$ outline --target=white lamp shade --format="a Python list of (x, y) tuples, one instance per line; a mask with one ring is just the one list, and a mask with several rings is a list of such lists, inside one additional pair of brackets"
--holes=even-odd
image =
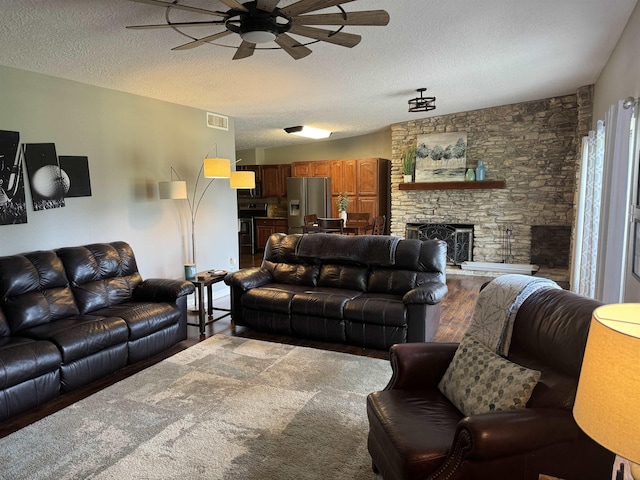
[(158, 182), (159, 192), (159, 199), (187, 199), (187, 187), (185, 181), (166, 181), (162, 182)]
[(230, 160), (222, 158), (208, 158), (204, 160), (204, 177), (209, 178), (230, 178), (231, 169), (230, 166)]
[(605, 448), (635, 463), (640, 463), (640, 304), (612, 304), (597, 308), (593, 314), (585, 351), (573, 413), (577, 423), (588, 435)]
[(231, 172), (230, 181), (230, 187), (238, 189), (241, 188), (251, 189), (255, 188), (255, 172), (251, 171), (235, 171)]

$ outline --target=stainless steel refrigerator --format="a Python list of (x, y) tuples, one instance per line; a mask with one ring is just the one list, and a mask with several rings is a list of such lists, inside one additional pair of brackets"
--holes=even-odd
[(288, 223), (289, 233), (301, 233), (305, 215), (315, 214), (319, 217), (331, 217), (331, 195), (330, 178), (326, 177), (309, 177), (297, 178), (289, 177), (287, 180), (287, 189)]

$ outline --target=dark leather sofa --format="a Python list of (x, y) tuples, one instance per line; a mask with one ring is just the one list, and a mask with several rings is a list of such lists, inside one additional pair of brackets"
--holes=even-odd
[(366, 402), (370, 427), (368, 445), (374, 468), (386, 480), (435, 479), (494, 480), (538, 480), (540, 473), (568, 480), (598, 480), (610, 478), (615, 455), (594, 442), (579, 428), (571, 415), (592, 312), (600, 303), (565, 290), (545, 288), (530, 295), (517, 311), (508, 359), (517, 364), (542, 372), (540, 380), (533, 390), (525, 409), (477, 414), (465, 417), (437, 387), (455, 354), (458, 344), (430, 343), (399, 345), (393, 346), (389, 355), (394, 374), (385, 390), (370, 394)]
[(447, 292), (445, 277), (446, 259), (446, 244), (442, 241), (403, 240), (389, 236), (349, 236), (321, 233), (288, 235), (280, 233), (271, 235), (267, 243), (261, 267), (249, 268), (228, 274), (224, 280), (231, 288), (232, 317), (235, 325), (278, 334), (292, 335), (324, 341), (351, 344), (369, 348), (387, 350), (393, 343), (422, 342), (431, 339), (439, 325), (440, 303)]
[(141, 279), (131, 246), (124, 242), (112, 242), (0, 257), (0, 392), (0, 420), (6, 419), (107, 375), (125, 366), (163, 351), (186, 338), (186, 296), (195, 290), (190, 282), (162, 279)]

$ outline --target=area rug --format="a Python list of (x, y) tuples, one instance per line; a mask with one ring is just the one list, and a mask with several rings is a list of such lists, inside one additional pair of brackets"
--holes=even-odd
[(235, 337), (216, 335), (0, 440), (1, 477), (15, 479), (166, 479), (285, 480), (320, 479), (371, 480), (375, 478), (366, 446), (368, 427), (366, 416), (366, 395), (384, 387), (392, 375), (388, 361), (341, 353)]

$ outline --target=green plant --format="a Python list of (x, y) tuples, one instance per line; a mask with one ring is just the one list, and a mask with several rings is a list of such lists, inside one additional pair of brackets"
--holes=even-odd
[(349, 197), (341, 192), (338, 197), (338, 201), (337, 203), (339, 212), (340, 211), (346, 211), (349, 201)]
[(413, 146), (408, 149), (403, 153), (401, 158), (402, 164), (402, 170), (404, 175), (412, 175), (414, 171), (416, 157), (417, 147)]

